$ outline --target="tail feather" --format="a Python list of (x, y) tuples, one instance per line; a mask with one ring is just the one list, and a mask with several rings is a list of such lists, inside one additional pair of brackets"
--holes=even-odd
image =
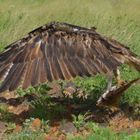
[(140, 59), (134, 56), (126, 56), (128, 65), (129, 65), (133, 66), (136, 70), (140, 72)]

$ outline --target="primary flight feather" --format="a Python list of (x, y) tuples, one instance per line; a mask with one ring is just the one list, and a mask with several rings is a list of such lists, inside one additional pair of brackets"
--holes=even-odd
[(77, 76), (92, 76), (98, 74), (109, 74), (116, 70), (121, 64), (126, 63), (132, 65), (140, 72), (140, 61), (135, 54), (131, 52), (129, 48), (122, 44), (112, 39), (107, 38), (97, 33), (95, 29), (90, 29), (77, 26), (65, 23), (56, 22), (52, 22), (38, 28), (31, 32), (25, 37), (20, 40), (13, 43), (6, 47), (4, 51), (0, 55), (0, 77), (1, 81), (0, 92), (8, 91), (12, 91), (16, 89), (20, 86), (24, 89), (28, 88), (30, 86), (35, 86), (45, 82), (62, 79), (70, 79)]

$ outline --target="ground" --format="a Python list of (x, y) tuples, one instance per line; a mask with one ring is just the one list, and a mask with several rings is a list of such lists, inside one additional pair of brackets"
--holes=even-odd
[[(87, 78), (80, 78), (78, 77), (72, 81), (82, 90), (82, 97), (64, 98), (62, 93), (63, 87), (67, 82), (54, 83), (52, 87), (56, 88), (50, 89), (51, 85), (46, 84), (41, 86), (42, 87), (30, 88), (25, 91), (19, 90), (14, 93), (8, 93), (5, 95), (6, 99), (0, 98), (1, 103), (0, 108), (0, 137), (7, 140), (37, 140), (35, 139), (57, 140), (70, 139), (75, 140), (87, 139), (91, 140), (95, 139), (102, 140), (122, 140), (126, 139), (131, 140), (140, 140), (140, 93), (139, 95), (140, 85), (136, 85), (127, 90), (123, 96), (120, 103), (120, 109), (114, 112), (108, 108), (100, 108), (95, 105), (98, 98), (103, 92), (106, 86), (105, 76), (99, 75), (95, 77)], [(85, 0), (70, 0), (72, 1), (64, 0), (23, 0), (20, 1), (16, 0), (0, 0), (0, 50), (2, 51), (5, 46), (14, 41), (22, 37), (35, 28), (51, 21), (57, 21), (66, 22), (87, 27), (96, 27), (97, 31), (107, 36), (118, 40), (126, 45), (140, 57), (140, 46), (139, 42), (140, 30), (140, 11), (139, 13), (140, 4), (140, 0), (99, 0)], [(125, 65), (120, 68), (123, 79), (128, 80), (128, 81), (140, 76), (139, 73)]]

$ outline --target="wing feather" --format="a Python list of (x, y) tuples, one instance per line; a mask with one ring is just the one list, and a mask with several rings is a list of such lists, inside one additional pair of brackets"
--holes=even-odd
[(45, 67), (47, 78), (48, 81), (52, 81), (53, 79), (51, 69), (51, 67), (49, 63), (49, 58), (45, 58), (44, 64), (45, 62)]
[(39, 65), (40, 69), (39, 74), (40, 72), (40, 83), (44, 83), (48, 81), (47, 78), (47, 76), (45, 68), (45, 64), (44, 59), (41, 59)]
[(71, 60), (70, 61), (70, 57), (69, 59), (66, 55), (63, 59), (67, 69), (70, 75), (70, 78), (75, 77), (76, 77), (77, 73), (77, 72), (74, 67)]
[(58, 59), (59, 64), (64, 77), (64, 79), (68, 79), (67, 80), (71, 79), (71, 75), (64, 61), (64, 59), (60, 59), (62, 58)]
[(10, 81), (14, 78), (16, 70), (19, 68), (19, 64), (14, 64), (11, 68), (3, 83), (1, 84), (0, 91), (1, 92), (8, 90), (10, 85)]
[(13, 91), (14, 90), (19, 86), (23, 75), (26, 67), (26, 64), (24, 63), (25, 64), (19, 63), (17, 69), (16, 67), (16, 72), (15, 70), (14, 74), (12, 78), (10, 78), (11, 80), (9, 83), (9, 91)]
[(27, 64), (26, 72), (25, 77), (23, 81), (22, 88), (25, 89), (31, 85), (32, 69), (33, 65), (33, 61), (29, 61)]
[(32, 68), (32, 74), (31, 85), (34, 86), (38, 84), (39, 84), (40, 71), (40, 67), (39, 62), (40, 64), (40, 59), (35, 59), (34, 62), (34, 64)]
[(119, 47), (117, 42), (113, 43), (113, 41), (106, 38), (100, 35), (94, 30), (87, 29), (85, 28), (63, 23), (50, 23), (46, 25), (38, 28), (31, 32), (24, 38), (7, 46), (5, 51), (0, 54), (0, 78), (2, 79), (2, 83), (0, 87), (0, 92), (7, 90), (11, 91), (16, 89), (20, 85), (20, 81), (23, 80), (21, 87), (25, 89), (30, 86), (35, 86), (42, 83), (55, 80), (64, 79), (70, 79), (77, 76), (89, 76), (98, 74), (103, 73), (107, 73), (114, 70), (124, 62), (119, 59), (124, 53), (128, 53), (125, 48), (121, 49), (120, 44)]

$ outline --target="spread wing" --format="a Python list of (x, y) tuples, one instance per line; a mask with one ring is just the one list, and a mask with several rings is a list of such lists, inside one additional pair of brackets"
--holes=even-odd
[(31, 32), (24, 38), (6, 47), (4, 52), (0, 53), (0, 77), (1, 81), (0, 93), (7, 90), (12, 91), (20, 86), (24, 89), (30, 86), (35, 86), (42, 83), (55, 80), (64, 79), (70, 79), (77, 76), (88, 76), (95, 75), (99, 73), (108, 73), (115, 69), (123, 63), (121, 58), (122, 49), (117, 45), (113, 45), (113, 43), (100, 35), (96, 31), (92, 29), (88, 29), (63, 23), (50, 23), (35, 30)]

